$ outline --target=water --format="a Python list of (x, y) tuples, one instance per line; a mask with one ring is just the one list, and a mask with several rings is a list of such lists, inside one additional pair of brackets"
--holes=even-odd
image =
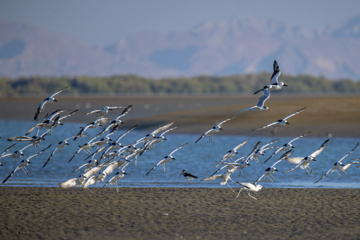
[[(209, 142), (207, 136), (194, 145), (200, 134), (175, 134), (167, 133), (167, 140), (158, 144), (150, 151), (146, 152), (138, 158), (137, 167), (133, 162), (126, 168), (131, 175), (121, 179), (118, 183), (120, 187), (175, 187), (198, 188), (227, 188), (220, 185), (220, 180), (208, 181), (199, 181), (202, 179), (208, 177), (217, 169), (213, 168), (227, 151), (249, 138), (249, 136), (223, 136), (219, 134), (214, 135), (213, 141)], [(3, 186), (48, 187), (58, 187), (59, 183), (67, 180), (70, 173), (89, 160), (84, 160), (88, 155), (82, 151), (68, 164), (68, 161), (82, 144), (92, 138), (80, 138), (74, 142), (70, 139), (70, 145), (65, 147), (62, 152), (57, 151), (47, 166), (41, 168), (59, 141), (74, 135), (80, 130), (81, 124), (67, 123), (54, 129), (52, 136), (47, 136), (39, 148), (30, 147), (25, 150), (25, 157), (36, 153), (50, 144), (53, 144), (47, 151), (31, 159), (31, 163), (27, 168), (30, 174), (26, 176), (22, 170), (18, 170)], [(332, 138), (325, 149), (310, 166), (315, 174), (307, 175), (304, 170), (298, 168), (291, 172), (283, 173), (296, 165), (283, 161), (276, 166), (279, 171), (274, 174), (275, 179), (273, 183), (267, 179), (263, 179), (260, 184), (267, 188), (360, 188), (360, 170), (357, 163), (348, 169), (346, 173), (340, 176), (335, 172), (331, 173), (319, 183), (313, 184), (342, 157), (354, 147), (360, 139), (350, 138)], [(253, 182), (264, 173), (265, 169), (270, 166), (280, 157), (280, 153), (264, 164), (264, 160), (273, 153), (276, 149), (272, 149), (259, 159), (260, 163), (251, 162), (249, 167), (243, 170), (241, 176), (236, 172), (230, 176), (234, 181), (245, 182)], [(1, 136), (0, 147), (1, 152), (13, 143), (5, 140), (9, 137), (24, 135), (27, 130), (33, 126), (35, 122), (7, 121), (0, 121)], [(314, 138), (309, 135), (294, 142), (295, 150), (293, 156), (305, 156), (315, 151), (326, 139), (322, 138)], [(293, 138), (275, 137), (252, 137), (249, 142), (239, 149), (239, 157), (247, 155), (259, 140), (263, 145), (275, 139), (281, 139), (273, 145), (281, 146)], [(159, 161), (173, 150), (186, 142), (190, 143), (174, 154), (175, 160), (166, 164), (166, 172), (163, 173), (162, 165), (158, 167), (147, 176), (144, 175)], [(5, 165), (0, 167), (0, 181), (6, 178), (19, 163), (19, 159), (15, 164), (11, 157), (0, 158), (0, 161)], [(134, 130), (121, 140), (122, 145), (129, 144), (146, 135), (148, 132)], [(360, 158), (360, 146), (349, 156), (342, 161), (346, 164), (355, 158)], [(180, 174), (183, 169), (199, 177), (188, 183), (186, 179)], [(20, 142), (8, 152), (20, 149), (28, 143)], [(88, 129), (87, 133), (93, 136), (101, 131), (99, 129)], [(111, 138), (115, 139), (128, 129), (122, 129), (117, 132)], [(102, 187), (105, 183), (97, 183), (92, 187)], [(82, 173), (81, 170), (70, 177), (77, 177)], [(237, 187), (237, 185), (229, 181), (231, 187)]]

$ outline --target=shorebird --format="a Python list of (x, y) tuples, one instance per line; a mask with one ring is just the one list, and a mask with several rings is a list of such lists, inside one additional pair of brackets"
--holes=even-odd
[(68, 188), (76, 186), (80, 186), (84, 184), (86, 177), (83, 175), (82, 175), (77, 178), (73, 178), (61, 183), (59, 183), (59, 186), (62, 188)]
[(282, 82), (278, 82), (278, 79), (281, 74), (281, 71), (279, 66), (276, 60), (274, 60), (273, 67), (273, 73), (270, 80), (270, 84), (265, 86), (261, 89), (253, 93), (256, 94), (261, 91), (262, 91), (266, 88), (268, 88), (270, 92), (271, 91), (278, 90), (282, 89), (283, 86), (287, 86), (286, 84)]
[(118, 183), (117, 183), (120, 179), (124, 178), (127, 173), (123, 170), (119, 172), (116, 172), (114, 176), (101, 188), (103, 188), (109, 184), (113, 184), (115, 186), (117, 194), (118, 192), (119, 194)]
[[(343, 166), (342, 165), (341, 172), (345, 174), (345, 171), (350, 168), (352, 164), (359, 164), (360, 162), (358, 161), (353, 161), (349, 163)], [(357, 159), (352, 159), (355, 160), (359, 160), (359, 158)], [(360, 166), (357, 167), (360, 168)]]
[(210, 143), (213, 139), (213, 134), (218, 132), (222, 130), (223, 130), (221, 126), (226, 122), (233, 119), (234, 118), (236, 117), (232, 117), (227, 119), (226, 119), (222, 121), (207, 131), (203, 134), (202, 135), (200, 138), (195, 141), (195, 143), (196, 143), (206, 136), (209, 136), (209, 141)]
[(302, 135), (295, 138), (294, 138), (287, 143), (283, 145), (274, 152), (269, 158), (264, 161), (264, 163), (265, 163), (275, 155), (279, 152), (281, 151), (284, 152), (292, 149), (295, 148), (295, 147), (291, 144), (295, 141), (309, 134), (310, 132), (307, 133)]
[(195, 178), (197, 179), (198, 177), (190, 173), (186, 172), (186, 170), (183, 170), (180, 175), (183, 175), (186, 179), (187, 177), (188, 182), (189, 182)]
[(77, 119), (82, 117), (85, 116), (92, 114), (97, 114), (96, 118), (98, 119), (101, 118), (107, 114), (109, 113), (107, 112), (118, 109), (122, 109), (126, 107), (119, 106), (115, 107), (104, 106), (103, 108), (98, 110), (94, 110), (79, 117)]
[(220, 162), (219, 161), (215, 167), (216, 168), (223, 162), (227, 160), (228, 159), (232, 159), (232, 157), (234, 157), (237, 153), (238, 155), (237, 149), (238, 149), (246, 144), (250, 139), (251, 138), (249, 138), (232, 149), (229, 150), (222, 158)]
[(256, 106), (254, 106), (244, 109), (237, 113), (236, 114), (235, 116), (241, 113), (242, 112), (249, 111), (261, 111), (272, 110), (269, 107), (265, 106), (264, 106), (266, 99), (267, 101), (270, 97), (270, 93), (269, 88), (265, 87), (264, 87), (263, 92), (263, 94), (260, 98)]
[(286, 157), (290, 156), (293, 152), (293, 150), (290, 150), (286, 152), (279, 158), (279, 160), (274, 163), (269, 167), (266, 169), (264, 174), (257, 179), (254, 183), (255, 184), (256, 184), (262, 180), (262, 178), (267, 177), (272, 183), (273, 181), (270, 177), (270, 176), (274, 178), (272, 174), (273, 174), (277, 171), (279, 171), (275, 168), (275, 164), (276, 165), (286, 158)]
[(118, 130), (121, 124), (124, 124), (124, 122), (120, 119), (124, 116), (132, 109), (133, 105), (129, 105), (124, 109), (122, 113), (110, 122), (109, 123), (105, 129), (96, 136), (99, 136), (108, 131), (110, 131), (110, 133), (112, 133)]
[(238, 184), (243, 187), (239, 190), (238, 196), (237, 194), (236, 198), (238, 198), (242, 190), (246, 190), (248, 195), (249, 196), (254, 199), (257, 200), (257, 198), (256, 198), (251, 195), (250, 196), (250, 191), (254, 191), (255, 192), (259, 191), (263, 188), (262, 185), (258, 185), (251, 183), (245, 183), (235, 182)]
[[(320, 182), (323, 179), (330, 173), (334, 172), (334, 171), (338, 173), (340, 175), (338, 176), (342, 176), (336, 171), (339, 169), (343, 170), (341, 168), (345, 166), (342, 162), (345, 158), (349, 155), (358, 147), (359, 143), (357, 143), (357, 145), (345, 155), (339, 160), (333, 164), (335, 165), (325, 173), (320, 179), (315, 182), (316, 183)], [(346, 169), (343, 171), (342, 171), (343, 173)], [(350, 168), (350, 165), (349, 166)]]
[(163, 166), (163, 171), (165, 174), (165, 163), (169, 162), (173, 160), (175, 160), (175, 159), (172, 155), (177, 151), (181, 149), (183, 147), (189, 143), (186, 143), (182, 145), (181, 146), (174, 150), (168, 155), (166, 156), (160, 161), (151, 169), (145, 174), (147, 175), (158, 166), (161, 165)]
[(4, 179), (2, 183), (4, 183), (9, 180), (10, 176), (11, 178), (17, 170), (22, 169), (25, 174), (28, 175), (29, 175), (29, 173), (26, 167), (31, 163), (30, 160), (32, 158), (42, 153), (48, 149), (51, 145), (50, 143), (50, 145), (37, 153), (28, 157), (27, 159), (22, 160), (18, 166), (9, 174), (9, 176)]
[(200, 180), (202, 181), (206, 181), (219, 179), (223, 180), (220, 183), (220, 185), (224, 185), (226, 184), (229, 188), (229, 189), (233, 191), (233, 190), (228, 183), (228, 180), (232, 180), (230, 181), (235, 182), (231, 179), (230, 175), (235, 171), (234, 168), (231, 168), (223, 174), (214, 175), (207, 178)]
[(59, 109), (56, 110), (44, 118), (43, 122), (37, 124), (33, 127), (28, 130), (25, 135), (29, 135), (31, 132), (37, 128), (38, 128), (38, 133), (40, 129), (43, 128), (49, 129), (49, 128), (53, 127), (55, 122), (54, 121), (57, 116), (67, 110)]
[(81, 129), (74, 139), (74, 141), (79, 137), (84, 135), (84, 132), (89, 128), (96, 128), (103, 125), (102, 124), (105, 120), (106, 122), (106, 118), (99, 118), (94, 121), (87, 124), (83, 127), (81, 127)]
[(268, 147), (270, 145), (278, 141), (279, 141), (279, 139), (275, 139), (264, 145), (260, 148), (259, 148), (252, 154), (251, 158), (257, 163), (259, 163), (259, 157), (264, 155), (266, 151), (270, 150), (271, 149), (276, 148), (276, 146)]
[(273, 127), (273, 130), (270, 132), (274, 135), (279, 127), (286, 126), (284, 125), (291, 124), (286, 120), (289, 118), (294, 116), (298, 114), (307, 108), (305, 107), (301, 109), (300, 109), (293, 113), (283, 118), (272, 123), (266, 125), (262, 127), (253, 130), (257, 130), (264, 129), (269, 127)]
[(141, 138), (137, 140), (137, 143), (141, 143), (140, 142), (144, 143), (144, 145), (148, 142), (156, 139), (157, 137), (158, 139), (158, 134), (167, 130), (175, 123), (173, 122), (170, 123), (163, 126), (159, 127), (151, 132), (152, 133), (146, 134), (146, 136)]
[(316, 151), (309, 155), (305, 157), (295, 157), (285, 158), (285, 160), (291, 163), (296, 164), (296, 166), (284, 172), (285, 173), (295, 170), (296, 168), (300, 166), (300, 168), (305, 170), (307, 174), (311, 174), (310, 173), (307, 169), (311, 169), (310, 170), (313, 174), (313, 170), (309, 167), (309, 165), (311, 162), (312, 161), (316, 161), (315, 158), (325, 149), (326, 145), (330, 140), (330, 138), (324, 141), (324, 142)]
[(40, 113), (44, 108), (45, 104), (50, 103), (57, 102), (57, 101), (54, 97), (58, 94), (65, 90), (65, 89), (69, 87), (67, 86), (57, 92), (54, 93), (47, 97), (48, 98), (43, 99), (43, 100), (39, 106), (34, 116), (34, 120), (37, 121), (38, 119), (38, 117)]

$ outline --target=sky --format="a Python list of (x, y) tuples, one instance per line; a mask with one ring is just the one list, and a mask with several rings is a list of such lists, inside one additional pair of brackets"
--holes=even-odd
[(83, 42), (93, 46), (103, 47), (113, 44), (121, 38), (131, 34), (142, 32), (157, 32), (163, 34), (175, 31), (187, 31), (206, 21), (227, 21), (233, 18), (250, 16), (262, 20), (273, 20), (285, 23), (291, 26), (300, 26), (312, 29), (317, 29), (332, 24), (338, 24), (354, 16), (360, 16), (360, 0), (303, 0), (299, 1), (281, 0), (185, 0), (178, 1), (172, 0), (76, 0), (0, 0), (0, 18), (12, 22), (28, 24), (41, 29), (72, 36)]

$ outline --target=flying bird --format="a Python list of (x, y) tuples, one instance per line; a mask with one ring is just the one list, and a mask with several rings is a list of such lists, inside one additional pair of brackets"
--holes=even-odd
[(175, 159), (172, 155), (177, 151), (181, 149), (183, 147), (189, 143), (186, 143), (182, 145), (181, 146), (174, 150), (168, 155), (166, 156), (160, 161), (151, 169), (145, 174), (147, 175), (158, 166), (161, 165), (163, 166), (163, 171), (165, 174), (165, 163), (169, 162), (173, 160), (175, 160)]
[(238, 196), (237, 194), (236, 198), (238, 198), (242, 190), (246, 190), (248, 195), (249, 196), (254, 199), (257, 200), (257, 198), (256, 198), (251, 195), (250, 196), (250, 191), (256, 192), (261, 190), (263, 188), (262, 185), (257, 184), (259, 185), (257, 185), (252, 183), (245, 183), (235, 182), (238, 184), (243, 187), (239, 190)]
[(298, 114), (306, 109), (306, 107), (300, 109), (293, 113), (283, 118), (272, 123), (266, 125), (262, 127), (253, 130), (258, 130), (267, 128), (269, 127), (273, 127), (273, 130), (270, 132), (274, 135), (279, 127), (286, 126), (284, 125), (291, 124), (286, 120), (289, 118), (294, 116)]
[(206, 136), (209, 136), (209, 141), (210, 143), (213, 139), (213, 134), (218, 132), (224, 129), (222, 129), (222, 124), (223, 124), (228, 121), (236, 117), (232, 117), (227, 119), (226, 119), (216, 125), (207, 131), (203, 134), (202, 135), (200, 138), (195, 141), (195, 143), (196, 143)]
[[(325, 173), (320, 179), (315, 182), (316, 183), (320, 182), (323, 179), (330, 173), (335, 172), (333, 171), (337, 172), (338, 169), (340, 169), (345, 166), (342, 162), (345, 158), (349, 155), (358, 147), (359, 143), (357, 143), (357, 145), (345, 155), (339, 160), (333, 164), (335, 165)], [(338, 172), (339, 176), (342, 176), (339, 174)], [(349, 166), (350, 168), (350, 165)]]
[(273, 67), (273, 73), (270, 80), (270, 84), (265, 86), (261, 89), (253, 93), (256, 94), (261, 91), (262, 91), (266, 88), (268, 88), (270, 92), (271, 91), (283, 89), (281, 88), (284, 86), (288, 87), (287, 86), (286, 84), (282, 82), (278, 82), (278, 79), (281, 74), (281, 71), (279, 66), (276, 60), (274, 60)]
[(40, 104), (34, 116), (34, 120), (37, 121), (38, 119), (38, 117), (41, 112), (44, 108), (45, 104), (50, 103), (57, 102), (57, 99), (55, 99), (55, 96), (63, 91), (67, 88), (69, 87), (67, 86), (63, 88), (57, 92), (54, 93), (47, 97), (48, 98), (43, 99), (43, 100)]
[(264, 105), (266, 101), (270, 98), (270, 92), (268, 87), (265, 87), (263, 90), (263, 95), (260, 97), (258, 102), (257, 105), (244, 109), (237, 113), (235, 114), (237, 115), (243, 112), (251, 110), (249, 111), (262, 111), (271, 110), (270, 108)]
[(180, 175), (182, 175), (189, 180), (187, 181), (189, 182), (195, 178), (197, 179), (198, 177), (190, 173), (186, 172), (186, 170), (183, 170)]

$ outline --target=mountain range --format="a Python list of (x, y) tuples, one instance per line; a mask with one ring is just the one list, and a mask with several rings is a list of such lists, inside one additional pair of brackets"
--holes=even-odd
[(0, 19), (0, 76), (16, 77), (37, 75), (54, 76), (68, 75), (107, 76), (121, 74), (133, 74), (155, 78), (204, 75), (227, 75), (264, 72), (271, 72), (274, 59), (278, 61), (283, 73), (292, 75), (307, 74), (318, 76), (324, 76), (331, 79), (350, 78), (354, 80), (360, 80), (360, 17), (354, 17), (343, 23), (335, 26), (328, 26), (321, 29), (313, 30), (301, 27), (295, 27), (273, 21), (265, 21), (252, 18), (235, 18), (228, 21), (210, 22), (204, 22), (187, 31), (179, 32), (171, 32), (165, 35), (153, 32), (144, 32), (127, 36), (113, 44), (104, 48), (90, 46), (70, 36), (61, 35), (57, 33), (43, 30), (24, 24), (13, 23)]

